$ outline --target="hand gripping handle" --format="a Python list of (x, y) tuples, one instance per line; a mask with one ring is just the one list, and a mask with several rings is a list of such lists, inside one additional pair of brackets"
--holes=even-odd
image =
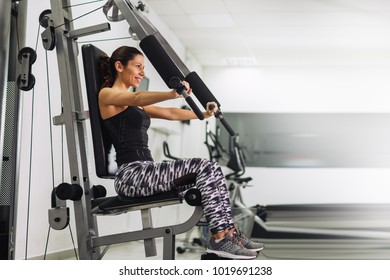
[[(220, 110), (217, 110), (214, 115), (215, 115), (215, 117), (219, 119), (226, 129), (231, 136), (235, 136), (237, 134), (234, 131), (227, 122), (224, 118), (222, 112), (221, 114)], [(209, 110), (213, 110), (215, 106), (212, 104), (211, 104), (208, 106)]]
[(191, 97), (187, 94), (187, 89), (182, 83), (179, 77), (173, 76), (169, 81), (169, 87), (176, 90), (177, 93), (183, 96), (188, 104), (199, 119), (202, 120), (204, 119), (204, 115), (203, 114), (199, 108), (195, 103)]

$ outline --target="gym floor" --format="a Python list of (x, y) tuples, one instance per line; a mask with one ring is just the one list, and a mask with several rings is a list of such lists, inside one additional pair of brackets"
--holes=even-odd
[[(143, 241), (135, 241), (127, 243), (122, 244), (118, 244), (112, 245), (106, 253), (103, 258), (105, 260), (144, 260), (142, 259), (151, 260), (162, 260), (162, 255), (163, 251), (162, 244), (162, 239), (156, 239), (157, 249), (157, 256), (145, 258)], [(194, 248), (186, 249), (184, 253), (176, 253), (176, 260), (201, 260), (201, 255), (205, 253), (205, 249), (197, 245), (192, 247)], [(176, 242), (178, 247), (183, 245), (183, 244), (179, 237)], [(257, 259), (267, 259), (261, 254), (259, 254)], [(69, 258), (65, 258), (70, 260), (75, 259), (75, 257), (71, 257)]]
[[(357, 260), (361, 259), (374, 260), (386, 260), (390, 259), (390, 241), (366, 240), (301, 240), (297, 241), (289, 240), (277, 240), (265, 242), (265, 249), (258, 254), (257, 260), (272, 259), (276, 260), (285, 259), (293, 259), (300, 260), (315, 259), (320, 260), (324, 259), (343, 260)], [(143, 241), (135, 241), (127, 243), (112, 245), (103, 257), (104, 260), (162, 260), (162, 238), (156, 239), (157, 249), (157, 256), (153, 257), (145, 258)], [(197, 244), (186, 249), (184, 253), (176, 253), (176, 260), (199, 260), (206, 250)], [(185, 235), (177, 236), (176, 246), (184, 249), (185, 246), (182, 240), (185, 239)], [(75, 256), (63, 257), (70, 260), (75, 259)]]

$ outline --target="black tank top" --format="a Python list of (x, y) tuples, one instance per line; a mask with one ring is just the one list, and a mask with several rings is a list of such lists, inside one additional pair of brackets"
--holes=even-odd
[(134, 106), (128, 106), (125, 110), (116, 115), (104, 120), (105, 125), (109, 133), (116, 151), (116, 161), (118, 165), (135, 161), (153, 161), (148, 145), (148, 136), (147, 131), (150, 126), (150, 118), (144, 110)]

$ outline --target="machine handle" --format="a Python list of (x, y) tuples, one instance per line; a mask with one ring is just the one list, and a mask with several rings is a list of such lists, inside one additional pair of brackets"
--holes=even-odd
[(187, 94), (187, 89), (182, 83), (180, 79), (181, 78), (174, 76), (176, 77), (172, 77), (169, 81), (169, 87), (176, 90), (177, 93), (183, 96), (188, 104), (199, 119), (202, 120), (204, 119), (204, 115), (203, 114), (199, 108), (195, 103), (191, 97)]

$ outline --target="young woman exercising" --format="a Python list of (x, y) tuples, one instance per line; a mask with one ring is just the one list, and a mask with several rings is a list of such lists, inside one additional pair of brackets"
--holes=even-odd
[[(169, 120), (187, 120), (198, 118), (192, 111), (178, 108), (166, 108), (157, 106), (153, 104), (163, 101), (180, 97), (175, 90), (164, 92), (145, 91), (133, 92), (128, 90), (130, 86), (137, 88), (145, 74), (144, 69), (144, 55), (137, 49), (132, 47), (124, 46), (115, 50), (111, 57), (101, 57), (101, 71), (103, 82), (99, 95), (99, 107), (101, 116), (113, 142), (116, 152), (118, 168), (114, 185), (117, 193), (123, 196), (134, 197), (150, 196), (157, 193), (169, 191), (173, 186), (173, 181), (189, 173), (197, 173), (195, 186), (199, 189), (202, 199), (202, 207), (212, 235), (209, 242), (206, 252), (213, 253), (221, 257), (236, 259), (251, 259), (256, 258), (257, 252), (263, 249), (263, 244), (253, 242), (247, 238), (234, 226), (227, 187), (223, 173), (219, 164), (203, 158), (190, 158), (160, 163), (154, 162), (148, 146), (148, 136), (147, 132), (152, 118), (157, 118)], [(213, 103), (215, 109), (208, 109), (203, 113), (206, 118), (211, 117), (217, 109), (215, 102), (209, 102), (207, 108)], [(190, 86), (187, 82), (183, 83), (191, 94)]]

